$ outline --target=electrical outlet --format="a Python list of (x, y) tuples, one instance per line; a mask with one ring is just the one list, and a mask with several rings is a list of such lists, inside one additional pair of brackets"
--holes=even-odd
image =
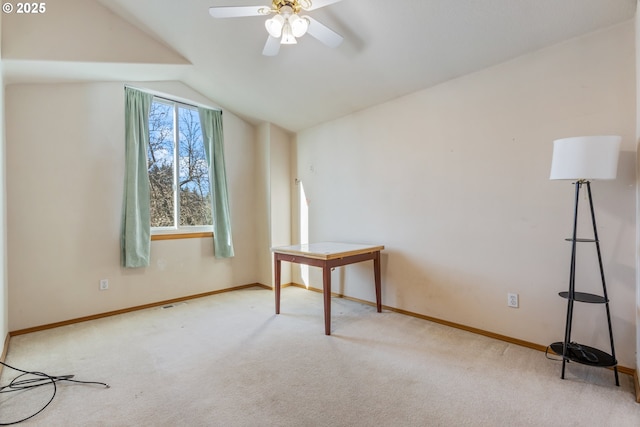
[(508, 293), (508, 298), (507, 303), (508, 307), (517, 308), (519, 307), (519, 298), (517, 293)]
[(108, 290), (109, 286), (108, 281), (108, 279), (101, 279), (99, 283), (99, 290), (103, 291), (104, 290)]

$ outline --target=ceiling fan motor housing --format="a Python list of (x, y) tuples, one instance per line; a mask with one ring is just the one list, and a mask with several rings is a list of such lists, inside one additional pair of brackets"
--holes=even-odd
[(300, 4), (301, 2), (297, 0), (273, 0), (272, 3), (273, 10), (275, 10), (279, 12), (282, 7), (288, 6), (292, 9), (295, 14), (299, 13), (303, 6), (306, 8), (311, 6), (311, 1), (307, 0), (302, 0), (302, 5)]

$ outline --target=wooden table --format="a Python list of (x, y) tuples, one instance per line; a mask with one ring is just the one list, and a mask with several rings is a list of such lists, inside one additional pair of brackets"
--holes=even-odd
[(369, 245), (327, 242), (277, 247), (271, 249), (274, 254), (275, 278), (275, 302), (276, 314), (280, 314), (281, 274), (281, 262), (283, 261), (319, 267), (323, 269), (323, 285), (325, 328), (325, 334), (330, 336), (331, 310), (331, 268), (364, 261), (373, 260), (377, 311), (382, 312), (381, 293), (380, 252), (385, 246), (373, 246)]

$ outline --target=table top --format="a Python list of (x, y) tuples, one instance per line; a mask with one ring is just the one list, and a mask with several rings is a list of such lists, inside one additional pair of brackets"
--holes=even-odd
[(385, 246), (379, 245), (353, 244), (349, 243), (327, 242), (313, 243), (278, 247), (270, 248), (272, 252), (277, 253), (303, 256), (317, 259), (326, 260), (374, 252), (383, 250)]

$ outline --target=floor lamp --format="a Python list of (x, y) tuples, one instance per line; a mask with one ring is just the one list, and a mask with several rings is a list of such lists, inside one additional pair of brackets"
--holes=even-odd
[[(559, 295), (568, 301), (564, 341), (551, 344), (551, 348), (556, 354), (561, 354), (563, 363), (561, 378), (565, 378), (565, 368), (568, 360), (592, 366), (614, 367), (616, 386), (619, 384), (609, 306), (599, 240), (597, 232), (590, 181), (603, 179), (608, 180), (616, 178), (621, 136), (586, 136), (557, 139), (554, 143), (550, 180), (573, 180), (575, 187), (575, 200), (572, 237), (567, 239), (572, 245), (569, 285), (569, 292), (560, 292)], [(597, 304), (605, 304), (611, 350), (610, 354), (595, 348), (571, 341), (574, 302)], [(576, 279), (576, 251), (578, 243), (595, 243), (602, 286), (602, 295), (597, 295), (575, 291)], [(594, 238), (581, 238), (577, 237), (579, 193), (585, 185), (589, 204)]]

